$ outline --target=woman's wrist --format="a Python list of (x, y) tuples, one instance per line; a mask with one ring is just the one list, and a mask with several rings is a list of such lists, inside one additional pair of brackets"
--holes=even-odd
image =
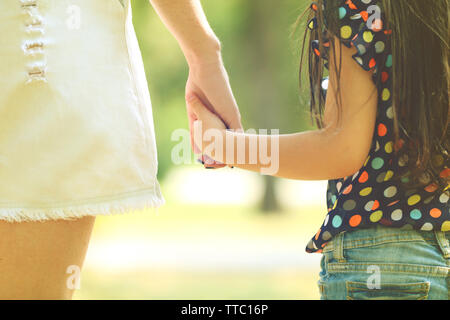
[(204, 41), (198, 42), (193, 45), (187, 46), (184, 48), (182, 48), (188, 64), (190, 68), (195, 68), (204, 65), (215, 63), (221, 61), (221, 44), (218, 38), (214, 35), (208, 35)]

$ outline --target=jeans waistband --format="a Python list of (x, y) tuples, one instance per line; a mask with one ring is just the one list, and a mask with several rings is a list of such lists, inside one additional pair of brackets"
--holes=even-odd
[(439, 247), (443, 254), (444, 258), (450, 259), (450, 246), (449, 242), (450, 236), (450, 232), (436, 231), (429, 231), (407, 230), (396, 228), (391, 228), (378, 226), (370, 229), (362, 229), (349, 232), (342, 232), (335, 236), (323, 249), (323, 253), (330, 252), (332, 251), (335, 259), (340, 262), (345, 262), (344, 253), (344, 249), (353, 249), (363, 247), (392, 243), (418, 241), (427, 241)]

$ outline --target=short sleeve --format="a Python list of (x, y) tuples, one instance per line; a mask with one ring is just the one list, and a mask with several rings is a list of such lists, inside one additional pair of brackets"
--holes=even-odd
[[(334, 35), (347, 47), (355, 47), (357, 52), (352, 58), (365, 70), (371, 70), (375, 71), (375, 77), (383, 67), (389, 67), (392, 63), (389, 53), (390, 49), (389, 40), (390, 31), (385, 29), (385, 19), (383, 9), (379, 0), (324, 0), (323, 9), (324, 27), (328, 36)], [(326, 59), (326, 52), (322, 55)], [(316, 54), (320, 54), (319, 50)]]

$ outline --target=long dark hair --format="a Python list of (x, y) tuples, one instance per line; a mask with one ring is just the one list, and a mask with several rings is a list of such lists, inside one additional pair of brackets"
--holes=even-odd
[[(450, 8), (449, 0), (380, 0), (378, 5), (382, 6), (385, 16), (385, 28), (392, 30), (391, 39), (391, 47), (393, 62), (393, 89), (392, 96), (395, 145), (403, 144), (403, 148), (395, 148), (396, 157), (407, 157), (408, 163), (395, 178), (412, 188), (433, 184), (434, 188), (442, 190), (448, 189), (449, 183), (448, 169), (449, 159), (449, 122), (450, 118), (449, 95), (449, 12)], [(338, 20), (335, 6), (328, 6), (330, 13), (323, 10), (323, 0), (317, 0), (316, 13), (311, 10), (311, 16), (316, 15), (318, 27), (311, 31), (307, 29), (304, 36), (300, 65), (300, 87), (305, 48), (310, 33), (310, 38), (319, 39), (319, 52), (324, 49), (323, 37), (324, 21), (327, 20), (327, 30), (330, 47), (336, 48), (333, 35), (338, 35), (337, 28)], [(311, 95), (310, 110), (312, 119), (319, 128), (323, 126), (322, 117), (325, 104), (325, 99), (320, 89), (324, 71), (324, 60), (314, 54), (310, 46), (308, 60)], [(340, 92), (338, 83), (336, 98), (340, 115), (342, 107), (340, 103)], [(334, 64), (338, 80), (340, 75), (340, 61)]]

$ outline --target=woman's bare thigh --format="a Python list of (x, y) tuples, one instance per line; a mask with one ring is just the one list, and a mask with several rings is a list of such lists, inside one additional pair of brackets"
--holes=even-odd
[(95, 219), (95, 217), (89, 216), (74, 220), (63, 220), (39, 222), (31, 222), (11, 223), (0, 220), (0, 299), (70, 299), (76, 287), (76, 278), (84, 260)]

